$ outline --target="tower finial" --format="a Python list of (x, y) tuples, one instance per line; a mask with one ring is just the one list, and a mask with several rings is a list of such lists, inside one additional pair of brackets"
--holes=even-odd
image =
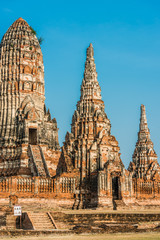
[(141, 111), (140, 126), (140, 131), (147, 131), (148, 132), (149, 131), (147, 121), (145, 107), (142, 103), (141, 105)]
[(93, 46), (91, 42), (89, 46), (87, 49), (87, 58), (93, 58), (94, 54)]
[(21, 17), (19, 18), (13, 23), (11, 27), (25, 26), (29, 27), (28, 23)]
[(94, 54), (93, 45), (90, 43), (89, 47), (87, 48), (86, 55), (86, 60), (85, 65), (84, 76), (81, 87), (81, 99), (85, 99), (83, 98), (90, 99), (101, 99), (101, 90), (99, 84), (97, 80), (97, 76), (96, 67), (94, 59)]

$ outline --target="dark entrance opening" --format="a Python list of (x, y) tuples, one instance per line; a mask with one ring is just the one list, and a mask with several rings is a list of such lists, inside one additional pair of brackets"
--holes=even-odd
[(119, 200), (120, 199), (119, 192), (119, 177), (113, 177), (112, 180), (112, 194), (113, 200)]
[(37, 129), (30, 128), (29, 131), (29, 144), (34, 145), (38, 144), (37, 143)]

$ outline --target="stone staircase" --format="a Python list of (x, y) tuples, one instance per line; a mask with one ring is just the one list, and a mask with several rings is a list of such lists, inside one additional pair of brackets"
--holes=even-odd
[(31, 150), (33, 159), (35, 165), (39, 176), (46, 177), (47, 177), (46, 170), (45, 171), (44, 160), (43, 162), (41, 151), (39, 146), (37, 145), (30, 145)]
[(33, 230), (52, 230), (57, 229), (57, 227), (53, 218), (49, 212), (48, 213), (44, 212), (29, 212), (27, 213), (30, 220), (32, 224), (33, 228)]

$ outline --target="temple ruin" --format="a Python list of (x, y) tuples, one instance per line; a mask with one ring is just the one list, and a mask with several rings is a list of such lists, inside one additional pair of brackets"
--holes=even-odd
[(120, 149), (116, 138), (111, 133), (111, 124), (105, 112), (105, 107), (102, 98), (94, 60), (94, 51), (91, 43), (87, 49), (84, 76), (81, 86), (81, 95), (72, 118), (71, 128), (71, 132), (67, 132), (62, 148), (60, 149), (58, 138), (58, 129), (56, 119), (51, 117), (50, 111), (45, 107), (45, 90), (43, 58), (39, 42), (34, 31), (24, 19), (20, 18), (15, 21), (4, 35), (0, 45), (0, 201), (8, 198), (14, 194), (20, 199), (26, 202), (28, 198), (37, 201), (42, 198), (49, 201), (53, 201), (55, 205), (74, 209), (96, 207), (104, 207), (110, 209), (133, 208), (152, 205), (157, 207), (160, 203), (160, 169), (150, 136), (145, 111), (145, 106), (141, 104), (140, 130), (139, 128), (138, 138), (132, 160), (127, 171), (125, 168), (120, 155)]

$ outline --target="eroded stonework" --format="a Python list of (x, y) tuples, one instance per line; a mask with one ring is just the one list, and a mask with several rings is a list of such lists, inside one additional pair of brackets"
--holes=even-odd
[(144, 105), (141, 106), (141, 112), (140, 127), (138, 135), (138, 139), (133, 156), (133, 160), (130, 164), (128, 170), (125, 169), (120, 156), (120, 150), (117, 140), (111, 133), (111, 124), (105, 112), (105, 107), (101, 95), (101, 89), (98, 82), (96, 68), (94, 60), (94, 53), (92, 44), (88, 47), (86, 57), (84, 76), (81, 87), (81, 96), (72, 118), (71, 132), (67, 132), (61, 152), (58, 140), (58, 131), (56, 119), (51, 117), (50, 111), (46, 110), (44, 88), (44, 73), (43, 58), (39, 42), (34, 31), (24, 19), (20, 18), (8, 29), (1, 42), (0, 49), (0, 198), (4, 200), (16, 196), (22, 203), (31, 201), (35, 203), (41, 201), (46, 204), (51, 204), (51, 202), (56, 206), (76, 209), (80, 208), (99, 207), (103, 207), (111, 209), (140, 209), (143, 207), (160, 206), (160, 167), (157, 161), (157, 156), (154, 150), (148, 127)]
[[(40, 176), (49, 174), (48, 170), (44, 169), (45, 159), (43, 152), (49, 149), (53, 150), (52, 156), (57, 150), (57, 158), (59, 157), (58, 131), (57, 126), (56, 119), (51, 119), (49, 109), (47, 113), (44, 102), (45, 98), (44, 93), (44, 73), (43, 58), (40, 46), (37, 38), (32, 28), (28, 25), (26, 21), (21, 18), (14, 22), (3, 37), (0, 47), (0, 110), (0, 164), (1, 174), (5, 176), (21, 175), (34, 176), (38, 175)], [(32, 145), (38, 145), (38, 147), (32, 147)], [(53, 164), (57, 165), (56, 160), (56, 161)]]
[(132, 170), (134, 179), (135, 178), (144, 179), (154, 179), (155, 175), (160, 176), (160, 169), (159, 165), (157, 161), (157, 156), (155, 152), (153, 147), (153, 143), (150, 138), (150, 133), (148, 127), (146, 115), (145, 110), (145, 106), (141, 104), (141, 114), (139, 131), (138, 136), (138, 141), (137, 141), (135, 150), (133, 156), (133, 162), (130, 163), (129, 169)]
[(159, 198), (160, 196), (160, 167), (157, 161), (157, 156), (154, 149), (153, 144), (153, 143), (150, 138), (150, 132), (148, 127), (145, 109), (145, 105), (141, 105), (141, 113), (139, 130), (138, 135), (138, 141), (137, 141), (133, 156), (133, 160), (130, 164), (128, 168), (132, 176), (133, 188), (133, 196), (134, 196), (138, 199)]
[(59, 164), (57, 169), (57, 173), (67, 172), (68, 176), (74, 172), (79, 178), (80, 183), (77, 190), (77, 198), (76, 207), (80, 205), (80, 204), (89, 206), (90, 205), (112, 205), (112, 198), (121, 199), (126, 193), (126, 185), (130, 179), (127, 177), (127, 173), (121, 160), (120, 156), (118, 143), (114, 136), (111, 135), (111, 125), (109, 119), (108, 119), (104, 109), (104, 103), (101, 96), (101, 90), (97, 78), (97, 74), (94, 59), (93, 47), (91, 43), (87, 50), (87, 56), (85, 65), (84, 78), (81, 87), (81, 96), (80, 100), (77, 104), (77, 108), (72, 118), (71, 133), (66, 134), (65, 142), (62, 148), (62, 153)]

